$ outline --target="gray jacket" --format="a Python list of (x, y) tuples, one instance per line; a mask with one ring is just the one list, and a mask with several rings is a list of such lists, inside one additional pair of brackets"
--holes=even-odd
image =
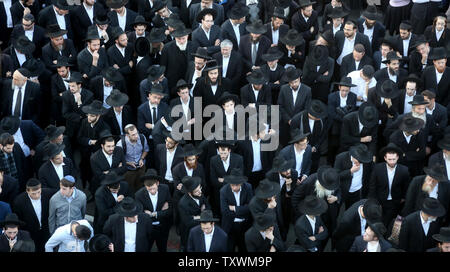
[(49, 217), (48, 221), (49, 225), (49, 230), (51, 234), (59, 227), (70, 223), (71, 221), (84, 219), (86, 210), (86, 195), (82, 191), (75, 188), (74, 192), (75, 196), (73, 200), (69, 204), (69, 202), (59, 191), (52, 196), (50, 200), (49, 207)]

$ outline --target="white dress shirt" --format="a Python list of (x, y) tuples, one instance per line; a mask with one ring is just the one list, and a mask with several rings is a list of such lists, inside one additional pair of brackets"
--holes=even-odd
[[(57, 24), (59, 25), (60, 29), (67, 30), (66, 26), (65, 17), (64, 15), (59, 15), (55, 9), (53, 8), (55, 15), (55, 16), (57, 20)], [(65, 39), (69, 38), (68, 37), (67, 34), (64, 34), (63, 37)]]
[(189, 97), (187, 102), (185, 104), (181, 98), (180, 99), (180, 100), (183, 112), (184, 118), (185, 116), (186, 121), (188, 121), (190, 117), (190, 110), (189, 105), (190, 101), (190, 97)]
[(205, 251), (208, 252), (209, 252), (211, 245), (212, 240), (214, 232), (214, 228), (213, 226), (212, 232), (209, 234), (205, 234), (204, 232), (205, 247)]
[(109, 155), (104, 152), (102, 148), (102, 151), (110, 166), (110, 167), (112, 166), (112, 162), (113, 158), (112, 155)]
[[(232, 191), (235, 199), (236, 201), (236, 207), (239, 207), (240, 205), (240, 194), (242, 190), (242, 188), (239, 188), (241, 189), (237, 192)], [(237, 216), (234, 220), (234, 222), (242, 222), (246, 220), (242, 218), (237, 218)]]
[(420, 217), (424, 233), (425, 233), (425, 237), (427, 235), (430, 225), (431, 221), (429, 220), (425, 221), (422, 216), (422, 212), (420, 212)]
[(412, 135), (407, 136), (404, 131), (403, 134), (407, 143), (409, 144), (411, 139)]
[(34, 26), (33, 29), (29, 30), (25, 30), (24, 33), (25, 36), (31, 41), (33, 41), (34, 33)]
[(278, 44), (279, 38), (279, 28), (276, 30), (273, 29), (273, 25), (271, 25), (272, 33), (272, 43), (274, 44)]
[(87, 6), (84, 1), (83, 4), (83, 6), (92, 24), (95, 22), (93, 20), (94, 14), (93, 6)]
[(131, 223), (127, 222), (124, 217), (124, 230), (125, 238), (124, 240), (125, 244), (124, 248), (124, 252), (135, 252), (136, 250), (136, 241), (137, 223), (138, 223), (137, 219), (135, 223)]
[(4, 8), (6, 15), (7, 19), (6, 17), (7, 28), (13, 28), (12, 14), (11, 13), (10, 9), (12, 5), (12, 0), (3, 0)]
[(231, 23), (232, 27), (236, 37), (238, 46), (239, 46), (240, 42), (240, 29), (239, 31), (240, 24), (233, 25), (235, 24)]
[(206, 36), (208, 41), (210, 40), (210, 31), (211, 30), (207, 31), (202, 27), (201, 27), (204, 32)]
[(439, 73), (436, 69), (436, 81), (438, 85), (443, 75), (443, 73)]
[(199, 207), (200, 205), (200, 200), (195, 198), (191, 196), (190, 196), (196, 203)]
[(231, 153), (225, 161), (221, 160), (224, 168), (225, 170), (225, 172), (227, 172), (229, 168), (230, 164), (230, 161)]
[(228, 66), (230, 59), (230, 57), (223, 57), (222, 60), (222, 77), (226, 77)]
[(177, 147), (176, 146), (172, 153), (167, 148), (166, 153), (166, 167), (167, 169), (165, 175), (165, 179), (173, 182), (173, 178), (171, 169), (172, 165), (172, 164), (176, 150)]
[(126, 25), (126, 20), (127, 10), (125, 7), (125, 11), (123, 16), (122, 16), (117, 13), (116, 13), (117, 15), (119, 27), (124, 31), (125, 31)]
[(309, 123), (309, 125), (311, 133), (312, 133), (314, 128), (315, 120), (309, 119), (308, 117)]
[(346, 107), (347, 105), (347, 101), (348, 95), (347, 95), (343, 98), (339, 93), (340, 103), (340, 107)]
[(63, 163), (57, 165), (52, 162), (54, 161), (51, 161), (51, 163), (53, 166), (57, 174), (59, 179), (61, 180), (64, 176), (63, 166), (65, 165), (64, 161)]
[(359, 130), (360, 134), (364, 126), (363, 125), (360, 121), (358, 117)]
[(19, 127), (15, 134), (13, 136), (15, 140), (16, 143), (20, 145), (24, 153), (25, 157), (27, 157), (31, 154), (30, 149), (30, 147), (24, 142), (23, 135), (22, 135), (20, 127)]
[(111, 86), (105, 86), (105, 80), (103, 77), (103, 108), (104, 106), (107, 110), (108, 109), (112, 106), (109, 106), (106, 102), (107, 97), (109, 96), (113, 89), (113, 87)]
[(435, 103), (432, 109), (429, 109), (427, 106), (426, 109), (427, 114), (428, 114), (432, 115), (436, 107), (435, 105), (436, 105)]
[(343, 57), (344, 57), (349, 54), (353, 52), (354, 47), (355, 43), (356, 35), (355, 33), (355, 37), (351, 40), (345, 37), (344, 39), (344, 43), (341, 55), (338, 57), (337, 62), (340, 66), (341, 65)]
[(436, 184), (433, 189), (429, 194), (429, 197), (437, 199), (438, 197), (438, 184)]
[(119, 46), (117, 44), (115, 45), (116, 47), (119, 51), (124, 58), (125, 56), (125, 47), (123, 47), (123, 48)]
[(366, 219), (362, 217), (361, 213), (362, 207), (361, 205), (358, 209), (358, 213), (360, 218), (360, 221), (361, 235), (364, 235), (366, 227)]
[[(23, 109), (23, 103), (25, 95), (25, 91), (27, 82), (25, 82), (25, 83), (21, 88), (21, 98), (20, 105), (21, 103), (20, 112), (20, 118), (22, 117)], [(14, 115), (14, 111), (17, 101), (17, 96), (19, 91), (19, 87), (15, 86), (13, 95), (12, 112), (11, 110), (12, 114), (10, 115)]]
[(341, 28), (342, 24), (339, 25), (339, 26), (335, 28), (333, 24), (333, 35), (334, 37), (336, 33), (341, 30)]
[(285, 178), (279, 174), (279, 179), (280, 189), (283, 187), (286, 182)]
[(387, 200), (392, 200), (391, 191), (392, 185), (396, 170), (396, 168), (397, 164), (394, 168), (395, 169), (390, 169), (387, 164), (386, 164), (388, 180), (388, 188), (389, 188)]
[(397, 75), (392, 75), (390, 74), (388, 68), (386, 71), (388, 75), (389, 79), (397, 83), (397, 79), (398, 79)]
[(258, 140), (251, 140), (253, 153), (253, 165), (252, 172), (257, 172), (262, 170), (261, 153), (261, 148), (260, 143), (261, 145), (261, 139), (258, 138)]
[(192, 177), (193, 173), (193, 169), (188, 169), (188, 166), (187, 168), (186, 163), (184, 163), (187, 174), (187, 175)]
[[(158, 199), (158, 192), (156, 192), (155, 195), (153, 195), (150, 193), (148, 193), (154, 210), (154, 212), (156, 212)], [(161, 223), (158, 221), (154, 221), (153, 220), (152, 225), (158, 225)]]
[(367, 252), (377, 252), (378, 250), (379, 245), (379, 241), (371, 241), (367, 243)]
[(295, 155), (296, 165), (295, 169), (297, 170), (299, 176), (301, 174), (301, 170), (302, 166), (303, 157), (305, 150), (298, 152), (297, 151), (295, 147), (296, 146), (293, 146)]
[[(351, 193), (355, 192), (361, 189), (362, 185), (363, 171), (363, 165), (361, 162), (359, 170), (353, 173), (352, 178), (351, 185), (349, 191)], [(352, 167), (354, 164), (352, 159), (352, 161)]]
[(117, 193), (116, 193), (111, 193), (117, 203), (118, 195)]
[(408, 39), (402, 40), (403, 44), (403, 55), (404, 57), (408, 56), (408, 51), (411, 38), (411, 34), (410, 34)]
[[(445, 165), (447, 172), (447, 176), (450, 177), (450, 160), (448, 160), (446, 159), (444, 154), (443, 155), (444, 160), (445, 164)], [(449, 179), (450, 181), (450, 178)]]
[(363, 23), (364, 33), (362, 33), (368, 37), (371, 44), (372, 44), (373, 35), (374, 29), (374, 25), (371, 29), (367, 28), (367, 26), (365, 22)]
[(215, 85), (211, 85), (211, 89), (213, 94), (215, 95), (217, 90), (218, 85), (217, 84)]
[(25, 54), (20, 53), (14, 48), (17, 58), (19, 62), (19, 63), (21, 67), (26, 60), (26, 58)]
[(435, 31), (437, 41), (439, 41), (440, 40), (443, 33), (444, 29), (440, 31), (436, 30)]
[(293, 104), (295, 107), (296, 100), (299, 92), (300, 86), (299, 87), (297, 90), (294, 90), (291, 88), (292, 93), (293, 97)]
[(408, 103), (412, 101), (415, 94), (415, 92), (413, 96), (409, 96), (406, 94), (405, 93), (404, 109), (404, 113), (408, 113), (412, 111), (412, 105)]
[(123, 109), (119, 114), (117, 111), (113, 110), (114, 114), (119, 126), (121, 135), (124, 134), (123, 131), (122, 123)]
[(231, 114), (229, 114), (225, 111), (226, 120), (228, 128), (233, 129), (234, 127), (234, 120), (235, 112), (234, 112)]
[(30, 200), (33, 207), (33, 209), (35, 212), (36, 216), (38, 219), (40, 226), (42, 226), (41, 218), (42, 216), (42, 208), (41, 197), (37, 200), (33, 200), (32, 198), (28, 196)]
[(313, 237), (315, 234), (315, 230), (316, 218), (314, 215), (314, 219), (311, 219), (310, 216), (306, 215), (306, 217), (308, 220), (311, 226), (313, 233)]
[[(348, 74), (348, 75), (352, 80), (352, 84), (356, 85), (355, 87), (351, 87), (350, 91), (354, 93), (357, 96), (362, 96), (364, 101), (367, 101), (367, 97), (365, 93), (365, 91), (366, 81), (360, 77), (360, 70), (356, 70)], [(375, 87), (377, 82), (375, 78), (372, 78), (370, 82), (369, 83), (369, 89), (373, 87)], [(359, 101), (357, 101), (355, 105), (359, 106), (364, 102)]]

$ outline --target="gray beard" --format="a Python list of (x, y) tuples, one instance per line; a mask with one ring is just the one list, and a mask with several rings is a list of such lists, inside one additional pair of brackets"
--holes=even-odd
[(425, 123), (423, 124), (426, 124), (426, 113), (425, 113), (422, 115), (420, 115), (414, 112), (412, 112), (412, 116), (416, 118), (422, 119)]
[(318, 180), (317, 180), (315, 184), (315, 188), (316, 196), (320, 198), (328, 197), (328, 196), (332, 195), (334, 191), (325, 189), (320, 183)]
[(178, 48), (182, 51), (185, 51), (187, 46), (187, 41), (186, 43), (182, 45), (180, 44), (176, 41), (176, 44)]

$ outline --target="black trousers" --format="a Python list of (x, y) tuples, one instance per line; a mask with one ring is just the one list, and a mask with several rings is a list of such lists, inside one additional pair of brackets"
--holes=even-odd
[(360, 190), (353, 192), (352, 193), (348, 192), (345, 200), (345, 210), (346, 210), (350, 207), (355, 203), (361, 199), (361, 188)]
[(399, 200), (386, 200), (382, 202), (382, 217), (383, 223), (386, 227), (390, 225), (390, 224), (396, 217), (400, 212), (401, 211), (402, 205)]
[(164, 225), (158, 224), (160, 225), (153, 225), (152, 232), (150, 239), (150, 247), (152, 247), (154, 242), (156, 241), (156, 245), (158, 250), (158, 252), (167, 252), (167, 244), (169, 233), (170, 227), (172, 226), (168, 225)]
[(235, 252), (235, 248), (237, 245), (238, 249), (238, 252), (244, 253), (247, 252), (245, 241), (245, 232), (249, 229), (250, 225), (245, 221), (241, 222), (234, 222), (231, 229), (228, 234), (228, 241), (229, 245), (228, 247), (230, 251), (231, 252)]
[(255, 172), (251, 172), (248, 177), (248, 180), (251, 185), (255, 191), (256, 187), (260, 184), (258, 183), (265, 178), (265, 174), (264, 171), (259, 171)]

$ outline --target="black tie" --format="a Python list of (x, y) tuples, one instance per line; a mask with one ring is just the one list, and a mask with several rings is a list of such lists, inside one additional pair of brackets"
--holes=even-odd
[(21, 116), (20, 112), (21, 114), (21, 108), (22, 96), (21, 87), (18, 87), (18, 92), (16, 100), (16, 102), (14, 110), (14, 116), (19, 116), (19, 117)]
[(154, 107), (152, 109), (153, 113), (152, 120), (154, 126), (156, 123), (157, 118), (156, 111), (156, 107)]

